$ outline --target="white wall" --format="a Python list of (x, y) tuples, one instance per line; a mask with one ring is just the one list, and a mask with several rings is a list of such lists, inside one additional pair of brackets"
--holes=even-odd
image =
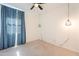
[[(41, 16), (42, 18), (41, 22), (42, 20), (42, 32), (43, 40), (53, 43), (56, 43), (61, 44), (65, 39), (64, 40), (65, 34), (62, 33), (64, 33), (64, 30), (62, 28), (62, 23), (67, 17), (67, 4), (48, 4), (46, 5), (45, 6), (45, 11), (43, 15)], [(60, 34), (64, 34), (62, 35), (60, 35)], [(63, 25), (64, 25), (64, 24), (63, 23)]]
[(74, 51), (75, 50), (79, 52), (79, 4), (70, 4), (70, 18), (72, 22), (72, 27), (71, 27), (69, 32), (70, 32), (69, 36), (70, 34), (69, 38), (70, 36), (70, 40), (65, 44), (63, 46), (71, 49), (71, 47)]
[(25, 16), (26, 24), (26, 33), (27, 31), (26, 39), (27, 37), (26, 42), (28, 42), (40, 39), (40, 33), (38, 25), (39, 23), (39, 19), (38, 21), (39, 17), (37, 11), (38, 10), (31, 10), (27, 13), (26, 14), (26, 18)]
[[(79, 42), (79, 25), (78, 27), (79, 23), (79, 4), (70, 4), (70, 19), (72, 23), (72, 26), (68, 27), (65, 26), (65, 22), (67, 19), (67, 13), (68, 9), (67, 11), (68, 7), (67, 4), (62, 4), (58, 3), (60, 4), (45, 4), (44, 9), (45, 10), (43, 14), (42, 13), (41, 17), (42, 33), (41, 31), (42, 35), (42, 40), (43, 40), (52, 44), (54, 44), (62, 47), (76, 51), (78, 51), (79, 53), (79, 46), (78, 48)], [(68, 40), (66, 43), (65, 41), (68, 39)]]

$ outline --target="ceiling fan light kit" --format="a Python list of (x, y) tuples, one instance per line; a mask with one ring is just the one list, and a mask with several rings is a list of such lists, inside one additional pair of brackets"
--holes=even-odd
[(42, 6), (40, 5), (45, 3), (33, 3), (33, 5), (30, 9), (32, 10), (34, 7), (38, 7), (40, 10), (43, 10)]
[(38, 4), (36, 3), (33, 5), (36, 7), (38, 7)]

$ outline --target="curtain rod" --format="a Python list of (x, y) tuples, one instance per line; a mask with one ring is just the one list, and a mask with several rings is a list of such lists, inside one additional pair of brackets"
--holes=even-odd
[(0, 3), (0, 5), (2, 5), (13, 8), (21, 11), (25, 12), (25, 11), (21, 9), (8, 4), (6, 4)]

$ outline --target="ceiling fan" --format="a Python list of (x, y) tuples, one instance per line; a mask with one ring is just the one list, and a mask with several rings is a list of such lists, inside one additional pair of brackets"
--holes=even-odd
[(42, 6), (40, 5), (45, 3), (33, 3), (33, 5), (30, 9), (32, 10), (34, 7), (38, 7), (40, 10), (43, 10)]

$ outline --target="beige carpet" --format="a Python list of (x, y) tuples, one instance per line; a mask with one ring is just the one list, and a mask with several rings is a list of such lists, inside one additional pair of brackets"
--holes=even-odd
[(52, 44), (50, 44), (41, 40), (37, 40), (29, 43), (27, 43), (26, 47), (31, 48), (29, 49), (33, 49), (40, 52), (41, 53), (43, 53), (40, 55), (53, 56), (78, 56), (79, 54), (79, 53), (73, 51), (63, 48), (56, 46)]
[(0, 56), (78, 56), (79, 54), (79, 53), (71, 51), (70, 50), (59, 47), (56, 46), (45, 42), (41, 40), (35, 40), (37, 41), (33, 41), (28, 43), (24, 45), (19, 45), (18, 47), (14, 47), (2, 50), (0, 50)]

